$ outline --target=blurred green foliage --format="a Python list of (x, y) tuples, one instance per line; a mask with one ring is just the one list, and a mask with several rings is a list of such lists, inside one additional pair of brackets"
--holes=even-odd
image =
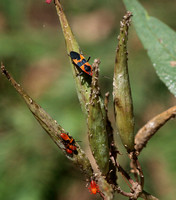
[[(17, 81), (21, 83), (30, 95), (77, 140), (82, 140), (80, 144), (84, 149), (88, 149), (86, 124), (84, 116), (81, 111), (76, 94), (67, 55), (63, 36), (61, 32), (54, 6), (45, 4), (44, 0), (18, 1), (20, 0), (1, 0), (0, 7), (0, 57), (9, 71), (14, 76)], [(83, 179), (59, 151), (56, 146), (50, 139), (33, 117), (20, 97), (9, 84), (0, 74), (0, 110), (1, 110), (0, 121), (0, 199), (11, 200), (39, 200), (60, 199), (64, 200), (70, 197), (77, 199), (83, 199), (82, 195), (85, 193), (85, 199), (90, 199), (88, 192), (84, 185)], [(136, 130), (152, 117), (175, 104), (175, 99), (156, 75), (151, 63), (136, 34), (131, 26), (129, 37), (129, 43), (128, 47), (129, 55), (129, 70), (132, 89), (136, 126)], [(176, 126), (174, 121), (170, 121), (166, 126), (162, 128), (152, 140), (148, 143), (147, 148), (142, 151), (140, 158), (143, 166), (146, 183), (145, 188), (147, 191), (152, 192), (161, 199), (173, 200), (175, 196), (176, 176), (176, 145), (175, 134)], [(100, 72), (100, 81), (102, 88), (102, 93), (109, 91), (112, 92), (112, 79), (106, 79), (103, 75), (113, 78), (115, 50), (117, 45), (117, 36), (119, 32), (119, 22), (125, 12), (125, 8), (121, 1), (109, 0), (111, 1), (103, 1), (69, 0), (63, 2), (63, 6), (66, 13), (71, 21), (77, 16), (84, 20), (82, 14), (87, 14), (100, 9), (111, 11), (115, 19), (115, 23), (112, 25), (110, 33), (96, 41), (80, 40), (80, 45), (83, 51), (87, 56), (91, 55), (91, 61), (97, 57), (101, 59)], [(174, 8), (176, 1), (167, 0), (167, 4), (164, 0), (149, 1), (140, 1), (150, 14), (158, 18), (176, 30), (176, 25), (174, 16), (175, 12)], [(47, 71), (43, 75), (43, 70), (50, 69), (51, 66), (55, 71), (53, 72)], [(114, 121), (113, 110), (109, 114), (110, 118)], [(36, 76), (41, 77), (45, 82), (35, 79)], [(125, 155), (124, 150), (119, 141), (120, 149)], [(124, 166), (128, 164), (128, 159), (123, 161)], [(112, 98), (111, 96), (110, 107), (112, 107)]]

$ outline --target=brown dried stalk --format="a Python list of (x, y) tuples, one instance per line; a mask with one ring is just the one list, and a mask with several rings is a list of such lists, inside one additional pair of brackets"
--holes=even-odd
[(158, 130), (160, 128), (169, 120), (172, 118), (176, 117), (176, 106), (173, 106), (173, 107), (156, 116), (144, 125), (138, 132), (135, 137), (135, 147), (137, 155), (139, 155), (139, 154), (146, 145), (149, 140)]

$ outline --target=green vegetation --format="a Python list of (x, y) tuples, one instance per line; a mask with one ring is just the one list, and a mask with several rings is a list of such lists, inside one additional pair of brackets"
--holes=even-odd
[[(77, 140), (81, 140), (80, 145), (85, 151), (88, 148), (86, 123), (77, 99), (75, 85), (72, 77), (65, 46), (63, 36), (56, 20), (55, 10), (52, 5), (45, 5), (44, 1), (29, 1), (25, 4), (17, 1), (1, 0), (0, 12), (0, 58), (6, 67), (23, 86), (28, 93), (55, 119), (61, 123), (71, 134)], [(88, 193), (84, 185), (81, 176), (64, 157), (26, 108), (22, 100), (5, 79), (0, 74), (0, 108), (1, 112), (0, 125), (0, 199), (11, 200), (31, 200), (68, 199), (75, 196), (75, 199), (81, 199), (83, 192)], [(133, 28), (131, 28), (128, 41), (129, 63), (129, 70), (133, 101), (134, 105), (134, 112), (136, 124), (136, 130), (143, 125), (152, 117), (167, 109), (175, 103), (175, 99), (157, 76), (154, 69)], [(112, 94), (112, 79), (106, 79), (103, 75), (113, 78), (114, 64), (114, 57), (117, 40), (117, 33), (119, 30), (119, 22), (125, 12), (125, 8), (121, 1), (87, 1), (75, 0), (75, 5), (72, 0), (63, 2), (64, 10), (66, 13), (70, 14), (69, 19), (74, 22), (75, 16), (86, 21), (86, 15), (101, 9), (111, 11), (114, 18), (109, 32), (103, 37), (99, 36), (99, 40), (92, 40), (91, 37), (80, 40), (80, 46), (86, 56), (91, 56), (91, 63), (96, 58), (100, 58), (101, 62), (100, 69), (100, 84), (104, 92), (110, 91)], [(175, 133), (176, 127), (174, 121), (171, 121), (157, 133), (148, 144), (141, 157), (140, 157), (146, 178), (145, 189), (155, 195), (164, 200), (171, 200), (175, 198), (176, 172), (176, 148)], [(162, 0), (158, 2), (148, 1), (140, 1), (150, 14), (160, 19), (173, 28), (175, 25), (174, 11), (175, 2)], [(119, 144), (121, 152), (126, 154), (120, 142), (119, 138), (116, 138)], [(122, 162), (124, 167), (128, 165), (128, 158)], [(159, 176), (163, 180), (161, 185), (157, 180)], [(109, 115), (113, 119), (113, 108)], [(36, 72), (42, 79), (36, 79)], [(112, 104), (112, 95), (110, 98), (110, 104)], [(84, 28), (83, 32), (89, 31)], [(104, 22), (99, 21), (100, 25)]]

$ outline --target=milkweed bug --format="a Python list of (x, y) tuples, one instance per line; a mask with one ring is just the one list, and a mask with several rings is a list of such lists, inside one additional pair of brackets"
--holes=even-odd
[(68, 154), (73, 154), (73, 153), (77, 154), (78, 152), (77, 151), (77, 147), (75, 145), (71, 144), (65, 144), (65, 148), (67, 149), (65, 149)]
[(74, 139), (72, 137), (65, 133), (61, 133), (60, 135), (62, 139), (66, 142), (71, 143), (69, 144), (74, 143)]
[(68, 149), (65, 149), (68, 154), (73, 154), (73, 151), (67, 148)]
[(68, 154), (73, 154), (73, 153), (77, 154), (77, 147), (73, 144), (75, 144), (75, 140), (70, 136), (66, 133), (61, 133), (60, 135), (63, 140), (63, 144), (64, 143), (66, 149), (65, 149)]
[(78, 67), (83, 71), (77, 75), (80, 75), (84, 72), (90, 76), (92, 76), (93, 72), (92, 71), (92, 67), (88, 62), (90, 58), (90, 57), (86, 60), (84, 56), (83, 55), (73, 51), (71, 51), (70, 54), (71, 59), (73, 64)]
[(74, 151), (76, 151), (77, 147), (76, 146), (71, 144), (72, 145), (68, 144), (66, 147), (71, 150)]
[(94, 194), (99, 193), (100, 192), (99, 187), (95, 181), (93, 180), (91, 180), (90, 187), (88, 188), (91, 193)]
[(73, 154), (73, 153), (77, 154), (77, 147), (73, 145), (67, 144), (69, 145), (65, 145), (66, 149), (65, 149), (68, 154)]

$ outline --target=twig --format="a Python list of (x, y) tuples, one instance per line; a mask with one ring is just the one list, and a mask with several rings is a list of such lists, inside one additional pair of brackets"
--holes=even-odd
[(146, 200), (160, 200), (154, 196), (143, 190), (143, 191), (140, 195), (140, 197)]
[[(122, 175), (123, 176), (128, 180), (131, 185), (135, 184), (134, 183), (133, 179), (132, 179), (128, 173), (118, 164), (117, 165), (118, 170)], [(131, 187), (130, 185), (130, 189), (133, 189)]]
[[(137, 182), (138, 182), (141, 187), (141, 191), (140, 192), (143, 190), (144, 184), (144, 177), (142, 169), (140, 164), (138, 160), (138, 158), (135, 151), (131, 152), (129, 155), (129, 159), (130, 157), (131, 162), (130, 164), (134, 174), (136, 181)], [(138, 178), (139, 175), (140, 181)]]
[(160, 128), (170, 119), (176, 117), (176, 106), (171, 107), (171, 108), (156, 116), (144, 125), (138, 132), (135, 137), (135, 148), (137, 152), (138, 155), (146, 145), (149, 140), (157, 131)]
[(105, 99), (104, 101), (106, 112), (108, 109), (109, 97), (110, 93), (108, 91), (105, 95)]
[(116, 167), (115, 162), (117, 158), (117, 154), (120, 152), (117, 150), (116, 144), (115, 146), (113, 131), (112, 125), (108, 117), (108, 109), (109, 97), (109, 93), (108, 91), (105, 95), (104, 106), (105, 104), (106, 116), (106, 127), (108, 135), (108, 143), (110, 151), (110, 158), (109, 169), (109, 173), (107, 177), (108, 182), (112, 184), (117, 185), (116, 179), (117, 181)]
[[(134, 182), (129, 175), (117, 162), (115, 158), (117, 157), (112, 155), (111, 154), (110, 158), (112, 162), (118, 169), (118, 170), (124, 179), (126, 181), (126, 180), (129, 181), (130, 184), (133, 185), (134, 183)], [(114, 189), (119, 193), (125, 196), (131, 197), (132, 194), (130, 193), (128, 193), (120, 189), (120, 187), (115, 186)], [(132, 191), (132, 187), (128, 184), (128, 182), (126, 182), (128, 186), (129, 186)]]
[(100, 190), (99, 193), (102, 199), (105, 200), (105, 196)]
[(115, 188), (115, 189), (118, 193), (124, 195), (122, 196), (131, 197), (129, 198), (133, 197), (133, 194), (132, 193), (128, 193), (124, 191), (119, 187)]

